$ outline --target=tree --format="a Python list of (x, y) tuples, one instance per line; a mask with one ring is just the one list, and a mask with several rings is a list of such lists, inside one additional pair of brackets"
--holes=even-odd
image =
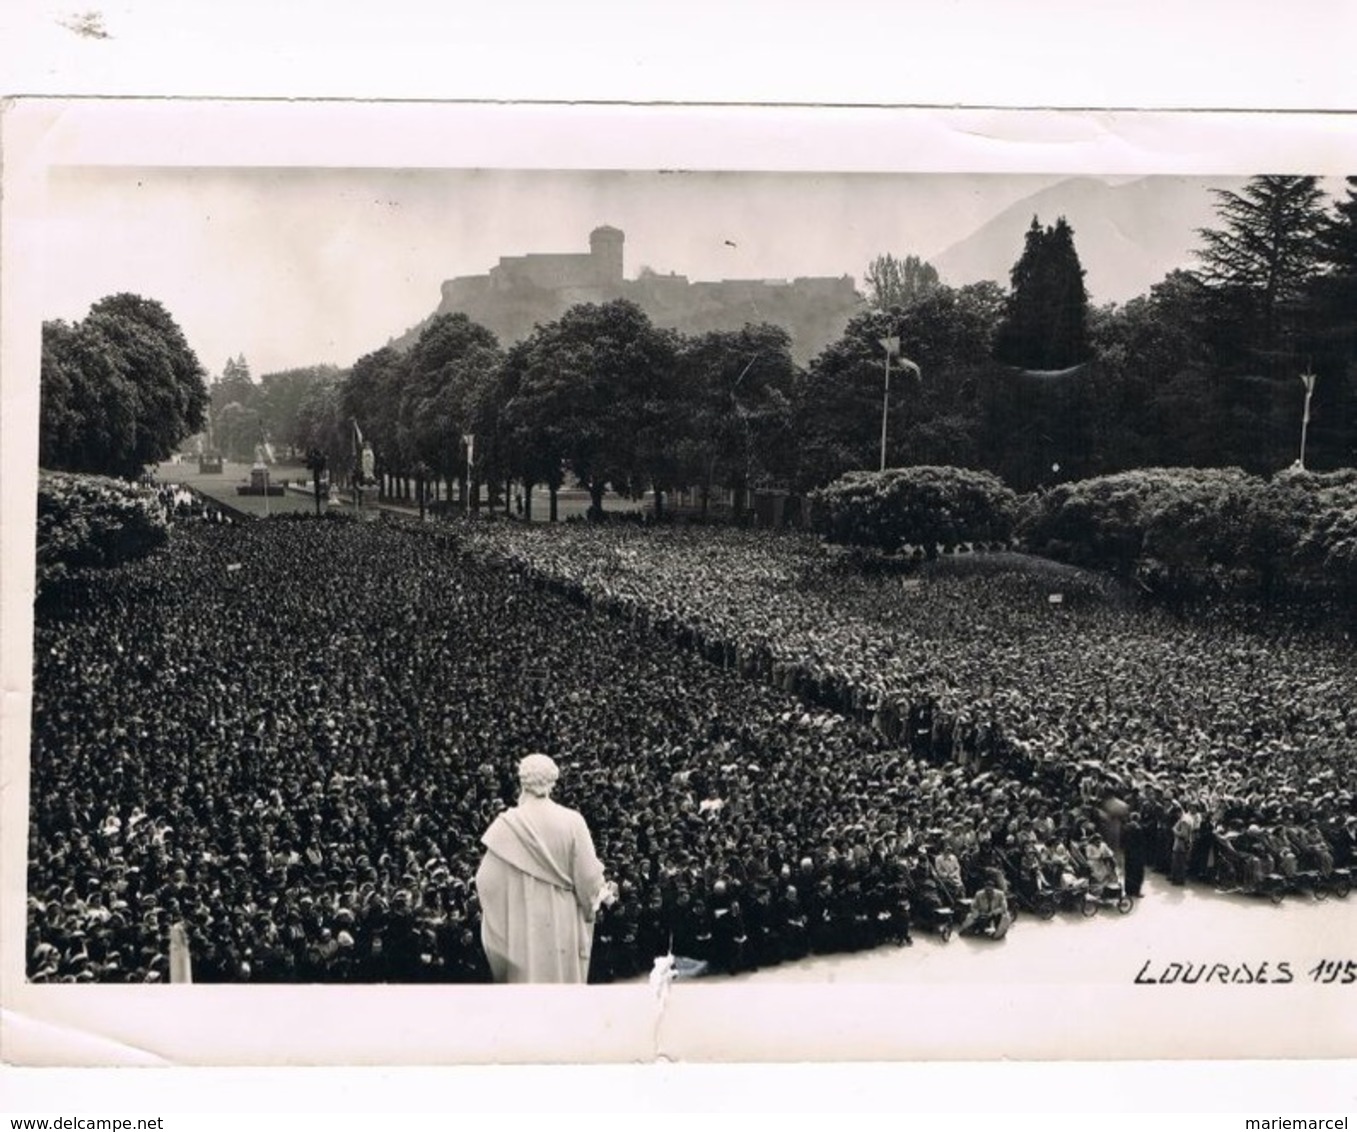
[(534, 363), (535, 341), (530, 338), (518, 342), (508, 350), (500, 371), (497, 398), (502, 407), (501, 423), (507, 468), (524, 484), (525, 518), (531, 521), (533, 489), (538, 484), (546, 485), (549, 493), (549, 521), (557, 521), (558, 493), (563, 484), (566, 455), (563, 440), (537, 412), (539, 404), (535, 398), (519, 400), (525, 376)]
[(353, 441), (351, 428), (343, 417), (340, 401), (340, 389), (345, 376), (337, 371), (331, 374), (320, 376), (307, 388), (298, 405), (296, 446), (305, 451), (316, 450), (323, 454), (332, 473), (332, 480), (336, 478), (335, 472), (351, 466)]
[(1090, 312), (1090, 339), (1097, 377), (1086, 410), (1091, 431), (1091, 461), (1083, 474), (1093, 476), (1148, 466), (1206, 466), (1223, 462), (1221, 408), (1211, 355), (1205, 343), (1198, 283), (1185, 271), (1173, 271), (1148, 292), (1120, 306), (1107, 306)]
[(1213, 190), (1222, 227), (1197, 230), (1203, 245), (1195, 254), (1201, 263), (1199, 278), (1214, 296), (1217, 318), (1255, 360), (1264, 360), (1273, 374), (1277, 368), (1293, 368), (1307, 288), (1317, 269), (1320, 252), (1318, 238), (1324, 223), (1323, 194), (1317, 177), (1264, 175), (1252, 178), (1241, 192)]
[(1232, 574), (1243, 569), (1261, 569), (1255, 553), (1263, 544), (1254, 512), (1264, 482), (1236, 468), (1147, 468), (1058, 486), (1040, 497), (1025, 518), (1019, 535), (1035, 553), (1129, 578), (1133, 575), (1156, 587), (1184, 593), (1209, 585), (1232, 585)]
[(43, 323), (40, 380), (39, 460), (42, 467), (106, 467), (111, 454), (123, 445), (116, 439), (113, 419), (105, 416), (103, 429), (95, 429), (91, 420), (98, 417), (99, 392), (112, 393), (122, 381), (107, 358), (90, 349), (87, 360), (82, 361), (81, 354), (87, 351), (87, 343), (78, 323), (73, 326), (59, 319)]
[(1320, 227), (1317, 252), (1319, 265), (1324, 269), (1324, 291), (1328, 300), (1325, 308), (1341, 322), (1340, 328), (1350, 348), (1357, 352), (1357, 294), (1357, 176), (1349, 176), (1346, 180), (1346, 196), (1336, 202), (1334, 212)]
[(563, 454), (576, 478), (591, 492), (591, 517), (601, 516), (603, 495), (608, 488), (635, 495), (661, 477), (661, 465), (668, 456), (660, 440), (679, 435), (680, 404), (674, 378), (678, 345), (675, 333), (656, 329), (639, 306), (624, 299), (603, 304), (583, 303), (570, 308), (560, 319), (537, 327), (513, 360), (517, 369), (512, 411), (517, 434), (540, 437), (547, 451)]
[(234, 358), (228, 358), (223, 368), (221, 379), (224, 384), (231, 385), (251, 385), (255, 382), (248, 362), (243, 353)]
[(359, 454), (355, 449), (352, 427), (356, 423), (367, 441), (372, 445), (378, 475), (393, 474), (405, 466), (408, 456), (406, 449), (408, 437), (402, 435), (399, 419), (401, 396), (406, 376), (406, 359), (392, 347), (387, 346), (364, 356), (354, 363), (340, 389), (339, 405), (349, 441), (351, 462), (356, 462)]
[(1312, 576), (1317, 575), (1340, 594), (1339, 608), (1346, 610), (1346, 620), (1350, 630), (1357, 630), (1357, 470), (1350, 468), (1325, 474), (1291, 471), (1279, 474), (1268, 487), (1273, 490), (1299, 489), (1307, 497), (1303, 506), (1294, 505), (1294, 491), (1288, 491), (1279, 504), (1304, 515), (1303, 534), (1291, 544), (1294, 551), (1294, 563)]
[(308, 446), (301, 434), (301, 407), (312, 387), (319, 382), (332, 381), (339, 373), (334, 365), (315, 365), (264, 374), (259, 381), (256, 401), (264, 431), (271, 441), (285, 445), (294, 452), (305, 452)]
[(262, 419), (258, 408), (234, 401), (223, 406), (217, 415), (214, 431), (214, 441), (218, 450), (230, 460), (241, 462), (252, 462), (262, 431)]
[(1350, 470), (1326, 474), (1287, 470), (1266, 480), (1233, 468), (1149, 468), (1063, 485), (1038, 497), (1022, 521), (1020, 536), (1030, 550), (1046, 556), (1139, 579), (1141, 583), (1170, 596), (1188, 596), (1204, 590), (1272, 597), (1284, 591), (1352, 594), (1357, 578), (1350, 569), (1357, 508), (1357, 474)]
[[(1312, 289), (1319, 270), (1319, 236), (1324, 223), (1323, 194), (1316, 177), (1256, 176), (1240, 192), (1214, 191), (1221, 227), (1200, 230), (1199, 269), (1195, 274), (1204, 332), (1216, 377), (1221, 457), (1258, 474), (1269, 473), (1292, 462), (1296, 456), (1303, 392), (1298, 376), (1323, 349), (1323, 337)], [(1338, 382), (1321, 380), (1320, 394), (1326, 401), (1339, 390)], [(1330, 406), (1316, 405), (1322, 418)]]
[(1319, 246), (1320, 273), (1311, 283), (1317, 331), (1311, 344), (1315, 350), (1307, 365), (1317, 376), (1306, 464), (1316, 467), (1337, 467), (1357, 465), (1357, 176), (1347, 178), (1345, 196), (1337, 201), (1334, 211), (1321, 228)]
[(981, 458), (976, 436), (979, 420), (978, 400), (1002, 303), (1002, 292), (990, 282), (954, 289), (939, 284), (903, 307), (866, 311), (851, 319), (842, 336), (826, 347), (794, 385), (795, 434), (799, 449), (798, 485), (803, 488), (819, 486), (850, 470), (878, 467), (885, 374), (883, 338), (898, 337), (901, 355), (919, 366), (923, 379), (897, 361), (893, 363), (887, 427), (887, 465), (911, 462), (968, 465)]
[[(211, 382), (209, 389), (208, 425), (210, 436), (210, 447), (233, 460), (244, 461), (250, 459), (257, 436), (261, 410), (259, 386), (254, 382), (247, 362), (242, 354), (236, 358), (228, 358), (220, 375)], [(222, 421), (230, 406), (230, 416), (238, 420), (242, 412), (250, 414), (255, 422), (255, 427), (244, 449), (238, 446), (246, 441), (232, 434), (233, 421)]]
[(867, 268), (864, 279), (868, 293), (868, 300), (874, 308), (883, 311), (906, 305), (920, 298), (940, 285), (938, 273), (934, 267), (911, 254), (900, 260), (888, 253), (874, 258)]
[(1074, 245), (1073, 232), (1063, 215), (1053, 227), (1043, 228), (1035, 215), (1025, 238), (1024, 250), (1010, 273), (1011, 286), (1003, 323), (996, 334), (995, 357), (1006, 364), (1027, 370), (1062, 370), (1088, 359), (1088, 300), (1083, 271)]
[(131, 476), (171, 455), (183, 440), (202, 426), (208, 401), (203, 369), (174, 320), (159, 302), (124, 292), (98, 301), (81, 323), (44, 323), (40, 425), (40, 461), (47, 468)]
[[(795, 432), (800, 444), (796, 484), (801, 491), (821, 487), (847, 472), (878, 467), (886, 357), (880, 340), (900, 335), (899, 313), (869, 310), (852, 318), (841, 337), (820, 352), (794, 386)], [(903, 421), (920, 383), (908, 369), (895, 383), (889, 408), (887, 464), (897, 463), (903, 451), (901, 443)]]
[(713, 486), (727, 486), (735, 492), (737, 512), (743, 510), (747, 490), (756, 482), (787, 482), (791, 472), (790, 434), (792, 389), (796, 371), (791, 356), (791, 337), (780, 327), (766, 323), (732, 331), (716, 331), (686, 339), (680, 346), (678, 361), (679, 380), (688, 409), (686, 437), (677, 456), (687, 482), (699, 485), (704, 516)]
[[(406, 375), (400, 392), (399, 427), (406, 440), (402, 450), (448, 481), (456, 477), (475, 508), (478, 502), (480, 482), (496, 483), (502, 461), (498, 448), (498, 412), (494, 397), (503, 356), (496, 335), (460, 312), (438, 315), (425, 326), (405, 360)], [(468, 467), (461, 438), (467, 434), (478, 436), (474, 469)], [(468, 480), (473, 469), (476, 482)]]

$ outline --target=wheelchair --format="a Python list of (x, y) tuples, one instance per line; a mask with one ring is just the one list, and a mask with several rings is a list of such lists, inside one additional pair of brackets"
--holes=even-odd
[(1003, 939), (1012, 925), (1014, 919), (1011, 910), (1006, 917), (997, 913), (979, 917), (968, 926), (964, 919), (960, 930), (960, 934), (970, 937), (988, 938), (997, 942)]
[[(914, 903), (914, 926), (936, 933), (944, 943), (949, 941), (956, 927), (964, 917), (965, 911), (964, 906), (959, 910), (941, 893), (933, 894), (925, 893)], [(969, 905), (969, 901), (964, 901), (963, 905)]]
[(1089, 917), (1097, 915), (1100, 909), (1106, 907), (1113, 907), (1122, 915), (1128, 914), (1134, 908), (1134, 899), (1126, 893), (1122, 882), (1118, 879), (1109, 879), (1102, 884), (1087, 890), (1081, 910), (1084, 916)]
[(1056, 915), (1057, 903), (1039, 867), (1033, 866), (1026, 869), (1010, 856), (1004, 855), (1003, 860), (1008, 881), (1007, 892), (1010, 905), (1010, 913), (1015, 919), (1021, 914), (1035, 915), (1042, 920), (1050, 920)]
[(1215, 881), (1217, 890), (1229, 894), (1237, 894), (1264, 898), (1279, 906), (1284, 901), (1288, 887), (1287, 878), (1275, 870), (1271, 857), (1237, 848), (1231, 836), (1217, 834), (1216, 839), (1220, 852)]

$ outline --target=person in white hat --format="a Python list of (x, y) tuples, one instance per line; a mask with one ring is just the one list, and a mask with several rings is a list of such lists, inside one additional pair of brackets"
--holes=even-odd
[(584, 816), (551, 800), (550, 794), (560, 774), (556, 764), (545, 754), (532, 754), (521, 760), (518, 770), (521, 791), (518, 804), (498, 815), (481, 838), (486, 850), (475, 879), (482, 912), (482, 943), (495, 983), (586, 983), (597, 908), (615, 898), (615, 889), (606, 879)]

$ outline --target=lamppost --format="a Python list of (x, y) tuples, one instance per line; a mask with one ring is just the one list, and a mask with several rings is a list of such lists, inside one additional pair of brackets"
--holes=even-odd
[(1317, 377), (1313, 372), (1306, 372), (1299, 376), (1305, 388), (1305, 394), (1298, 465), (1301, 470), (1305, 470), (1305, 456), (1311, 400)]
[(318, 448), (313, 448), (308, 451), (306, 465), (313, 475), (313, 485), (316, 514), (319, 518), (321, 514), (322, 477), (326, 470), (327, 464), (326, 454)]
[(899, 351), (899, 337), (891, 336), (878, 340), (885, 351), (885, 376), (881, 431), (880, 456), (880, 471), (884, 472), (886, 465), (887, 431), (890, 381), (890, 364), (892, 356)]
[(760, 357), (760, 352), (755, 352), (731, 386), (730, 397), (735, 415), (742, 421), (745, 441), (745, 473), (742, 489), (739, 515), (742, 517), (746, 508), (752, 509), (752, 441), (749, 410), (742, 403), (737, 395), (738, 388)]
[(426, 485), (432, 470), (422, 459), (414, 465), (413, 471), (416, 477), (416, 486), (420, 521), (424, 523), (426, 512)]
[(479, 513), (479, 485), (476, 480), (475, 461), (475, 434), (465, 432), (462, 436), (462, 441), (466, 454), (467, 480), (467, 497), (465, 501), (463, 510), (464, 514)]
[(356, 418), (351, 418), (353, 446), (353, 488), (356, 517), (361, 520), (363, 516), (363, 492), (366, 482), (373, 476), (375, 469), (375, 457), (370, 443), (366, 441)]
[[(884, 472), (886, 468), (887, 434), (890, 382), (891, 357), (898, 355), (900, 342), (898, 335), (878, 339), (885, 352), (885, 379), (882, 416), (880, 452), (880, 470)], [(920, 367), (911, 360), (900, 357), (899, 362), (902, 367), (910, 370), (921, 377)]]

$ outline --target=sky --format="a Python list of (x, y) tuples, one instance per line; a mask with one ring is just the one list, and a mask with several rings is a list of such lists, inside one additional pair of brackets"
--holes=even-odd
[(852, 275), (857, 283), (875, 254), (936, 254), (1015, 201), (1061, 179), (1051, 175), (900, 175), (813, 173), (85, 167), (57, 167), (49, 174), (44, 226), (42, 308), (48, 318), (78, 319), (103, 295), (127, 290), (161, 301), (178, 321), (210, 374), (243, 352), (255, 374), (322, 362), (345, 366), (425, 318), (437, 307), (443, 279), (488, 271), (501, 256), (540, 252), (587, 253), (589, 231), (605, 223), (625, 231), (625, 275), (633, 279), (644, 266), (697, 280)]
[[(860, 108), (475, 105), (247, 101), (217, 103), (150, 99), (28, 103), (5, 119), (6, 280), (32, 349), (41, 319), (79, 320), (103, 296), (126, 290), (161, 302), (176, 319), (209, 375), (243, 353), (256, 375), (312, 364), (347, 366), (434, 313), (444, 279), (487, 272), (505, 254), (587, 252), (589, 231), (605, 223), (626, 232), (625, 275), (633, 279), (643, 267), (700, 280), (852, 276), (860, 287), (866, 266), (880, 253), (934, 257), (1016, 202), (1074, 175), (1120, 184), (1159, 172), (1204, 179), (1253, 174), (1266, 167), (1332, 175), (1350, 169), (1357, 139), (1323, 115), (1304, 116)], [(1164, 208), (1134, 217), (1132, 235), (1191, 228), (1191, 220)]]

